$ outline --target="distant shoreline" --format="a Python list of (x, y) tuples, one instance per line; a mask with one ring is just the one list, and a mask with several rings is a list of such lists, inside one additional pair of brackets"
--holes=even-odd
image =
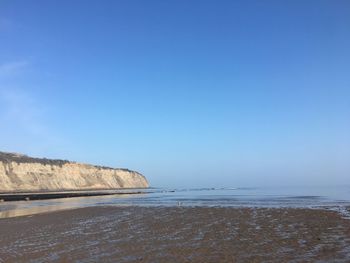
[(127, 188), (129, 189), (122, 188), (124, 189), (113, 189), (115, 190), (107, 189), (102, 189), (98, 191), (94, 190), (85, 190), (63, 191), (52, 191), (30, 192), (20, 192), (4, 193), (0, 193), (0, 202), (22, 201), (39, 200), (44, 200), (64, 198), (79, 197), (91, 197), (95, 196), (116, 195), (126, 195), (146, 193), (141, 191), (132, 191), (133, 188)]

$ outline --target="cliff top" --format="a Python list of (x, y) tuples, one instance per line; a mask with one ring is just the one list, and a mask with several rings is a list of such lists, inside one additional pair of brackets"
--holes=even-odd
[(67, 163), (71, 163), (67, 160), (64, 160), (40, 158), (29, 157), (29, 156), (23, 154), (13, 153), (0, 152), (0, 161), (4, 162), (8, 162), (27, 163), (39, 163), (45, 165), (57, 165), (61, 166)]
[[(11, 162), (22, 163), (38, 163), (44, 165), (54, 165), (61, 166), (65, 164), (71, 163), (75, 163), (78, 164), (78, 163), (66, 160), (57, 159), (37, 158), (28, 156), (23, 154), (2, 152), (0, 150), (0, 162), (4, 162), (7, 163)], [(95, 165), (90, 165), (97, 168), (101, 169), (105, 169), (122, 170), (132, 172), (131, 170), (123, 168), (114, 168), (102, 166)], [(85, 165), (89, 165), (91, 164), (83, 164)]]

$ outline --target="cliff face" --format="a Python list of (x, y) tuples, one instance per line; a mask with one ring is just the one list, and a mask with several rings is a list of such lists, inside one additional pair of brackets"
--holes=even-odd
[(144, 188), (149, 186), (145, 177), (139, 173), (125, 169), (115, 169), (111, 168), (78, 163), (61, 160), (56, 160), (33, 158), (23, 155), (0, 152), (0, 192), (46, 191), (82, 190), (114, 189), (119, 188)]

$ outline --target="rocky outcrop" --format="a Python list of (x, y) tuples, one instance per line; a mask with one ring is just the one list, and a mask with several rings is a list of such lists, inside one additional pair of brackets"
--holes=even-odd
[(97, 166), (72, 162), (64, 160), (57, 160), (33, 158), (24, 155), (0, 152), (0, 192), (14, 192), (37, 191), (55, 191), (78, 190), (96, 190), (107, 189), (130, 188), (145, 188), (149, 186), (145, 177), (139, 173), (125, 169), (115, 169), (107, 167)]

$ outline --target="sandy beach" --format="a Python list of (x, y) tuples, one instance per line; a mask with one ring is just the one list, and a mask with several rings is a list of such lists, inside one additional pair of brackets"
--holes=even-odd
[(48, 213), (0, 220), (0, 262), (168, 262), (350, 262), (350, 220), (344, 218), (337, 212), (325, 210), (282, 208), (232, 208), (186, 207), (138, 207), (94, 207)]

